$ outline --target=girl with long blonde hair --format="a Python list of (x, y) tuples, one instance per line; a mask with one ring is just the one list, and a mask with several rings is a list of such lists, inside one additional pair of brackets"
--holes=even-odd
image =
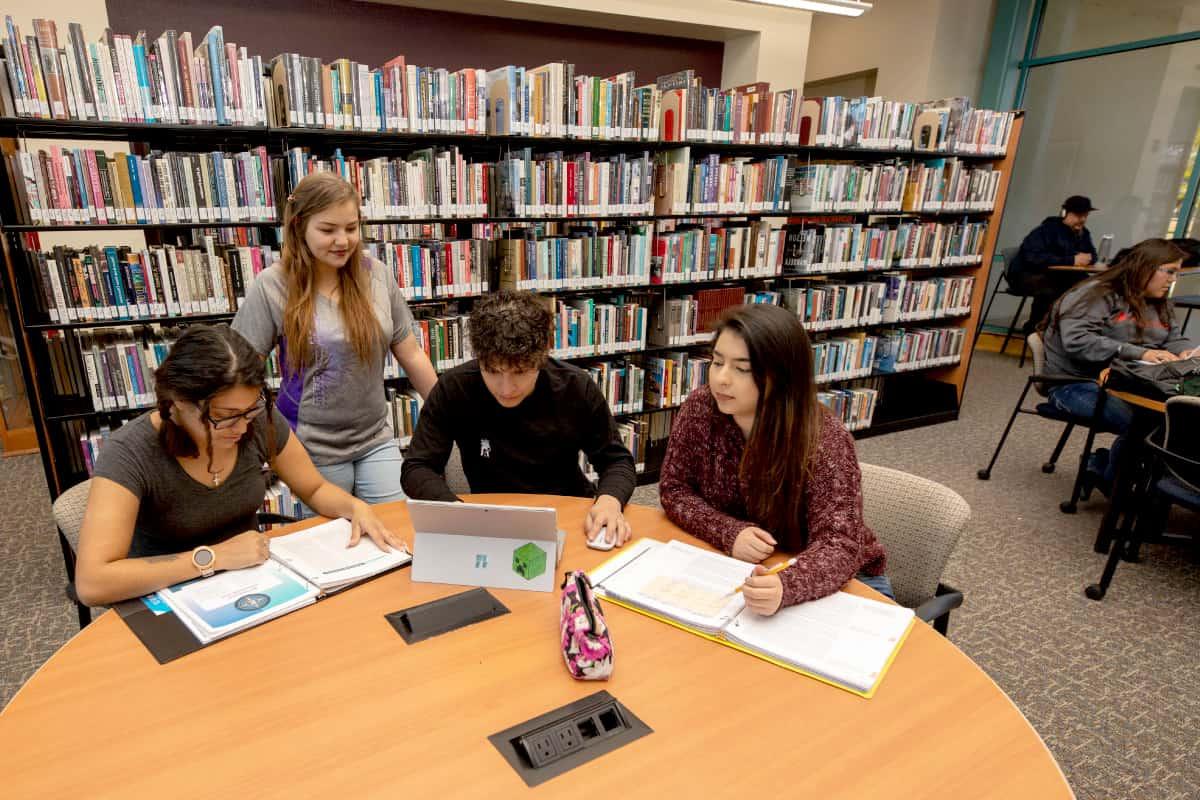
[(283, 378), (277, 405), (325, 478), (371, 504), (403, 499), (400, 477), (401, 454), (388, 426), (383, 372), (386, 354), (390, 349), (421, 396), (426, 397), (437, 379), (432, 364), (413, 334), (413, 317), (394, 278), (383, 264), (363, 255), (360, 243), (360, 199), (354, 187), (335, 173), (315, 173), (301, 179), (285, 202), (283, 258), (256, 277), (232, 324), (264, 356), (278, 346)]

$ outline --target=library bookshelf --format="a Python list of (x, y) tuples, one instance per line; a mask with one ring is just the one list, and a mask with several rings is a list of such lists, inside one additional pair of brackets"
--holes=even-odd
[[(570, 226), (593, 224), (604, 230), (643, 225), (653, 238), (675, 233), (689, 224), (752, 224), (765, 220), (781, 228), (780, 246), (793, 231), (826, 225), (831, 216), (861, 225), (939, 221), (983, 224), (982, 252), (969, 263), (913, 265), (897, 269), (811, 268), (796, 274), (783, 265), (773, 274), (659, 279), (657, 274), (615, 285), (562, 286), (535, 289), (567, 307), (583, 298), (625, 303), (630, 297), (647, 309), (649, 326), (664, 325), (671, 301), (710, 289), (736, 289), (745, 296), (776, 296), (785, 290), (875, 278), (885, 271), (900, 271), (916, 280), (936, 276), (972, 276), (975, 281), (953, 312), (891, 321), (857, 319), (810, 328), (816, 346), (843, 335), (917, 327), (955, 329), (962, 342), (956, 353), (910, 369), (860, 370), (851, 377), (829, 376), (819, 379), (819, 390), (869, 383), (878, 394), (871, 423), (853, 432), (861, 437), (956, 419), (970, 364), (970, 346), (981, 309), (1022, 124), (1019, 114), (1013, 122), (1004, 156), (906, 150), (700, 142), (602, 140), (537, 136), (387, 133), (266, 126), (169, 125), (10, 118), (0, 119), (0, 151), (7, 155), (36, 147), (39, 138), (115, 141), (144, 156), (165, 151), (241, 153), (260, 146), (274, 160), (301, 146), (319, 158), (343, 151), (365, 160), (421, 148), (452, 148), (485, 162), (525, 148), (541, 153), (614, 155), (657, 154), (687, 146), (698, 159), (707, 156), (758, 158), (785, 157), (792, 163), (848, 163), (860, 165), (951, 157), (1000, 171), (994, 202), (988, 209), (916, 212), (759, 210), (667, 213), (589, 213), (549, 215), (471, 213), (397, 218), (363, 218), (366, 225), (440, 226), (439, 236), (448, 240), (486, 228), (492, 242), (499, 228), (548, 228), (561, 234)], [(52, 498), (88, 476), (79, 436), (129, 420), (147, 408), (145, 392), (122, 407), (107, 408), (86, 393), (64, 393), (63, 356), (93, 329), (128, 328), (145, 333), (162, 325), (230, 321), (234, 311), (150, 313), (138, 318), (52, 319), (30, 278), (30, 255), (39, 234), (66, 231), (94, 233), (95, 244), (102, 247), (111, 231), (141, 231), (149, 247), (195, 245), (194, 232), (239, 236), (263, 246), (279, 246), (276, 219), (118, 222), (98, 224), (23, 221), (10, 160), (5, 161), (9, 189), (0, 202), (5, 265), (3, 276), (47, 481)], [(642, 397), (618, 404), (618, 422), (636, 420), (643, 438), (638, 458), (642, 483), (656, 480), (672, 416), (683, 396), (657, 398), (653, 408)], [(663, 354), (687, 353), (703, 358), (705, 336), (683, 337), (585, 353), (562, 353), (583, 367), (616, 361), (640, 364)], [(477, 292), (409, 300), (416, 316), (440, 319), (466, 313)], [(481, 268), (487, 287), (501, 284), (499, 257), (492, 253)], [(271, 162), (274, 186), (287, 186), (276, 173), (282, 161)], [(388, 378), (388, 387), (403, 390), (404, 379)]]

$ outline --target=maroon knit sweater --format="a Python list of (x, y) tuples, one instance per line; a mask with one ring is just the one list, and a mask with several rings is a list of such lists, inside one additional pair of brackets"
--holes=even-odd
[[(840, 421), (822, 407), (822, 426), (804, 499), (809, 545), (797, 555), (797, 564), (779, 573), (783, 588), (783, 607), (831, 595), (861, 571), (871, 575), (883, 574), (886, 564), (885, 552), (863, 519), (859, 468), (852, 438)], [(668, 517), (684, 530), (729, 554), (737, 534), (748, 526), (765, 527), (751, 519), (746, 506), (746, 486), (737, 477), (746, 442), (733, 417), (719, 411), (707, 385), (691, 393), (674, 422), (660, 475), (660, 498)]]

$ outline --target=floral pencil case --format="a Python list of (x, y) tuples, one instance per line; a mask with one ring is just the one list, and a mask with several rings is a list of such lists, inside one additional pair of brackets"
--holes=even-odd
[(566, 666), (571, 675), (578, 680), (607, 680), (613, 672), (613, 647), (607, 624), (589, 580), (584, 572), (576, 570), (567, 573), (562, 586), (561, 607), (561, 645)]

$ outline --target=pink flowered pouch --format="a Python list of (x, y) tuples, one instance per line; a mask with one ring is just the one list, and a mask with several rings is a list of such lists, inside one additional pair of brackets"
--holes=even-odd
[(581, 680), (607, 680), (613, 672), (613, 647), (607, 624), (589, 580), (584, 572), (576, 570), (567, 573), (562, 587), (561, 608), (561, 644), (566, 666), (572, 677)]

